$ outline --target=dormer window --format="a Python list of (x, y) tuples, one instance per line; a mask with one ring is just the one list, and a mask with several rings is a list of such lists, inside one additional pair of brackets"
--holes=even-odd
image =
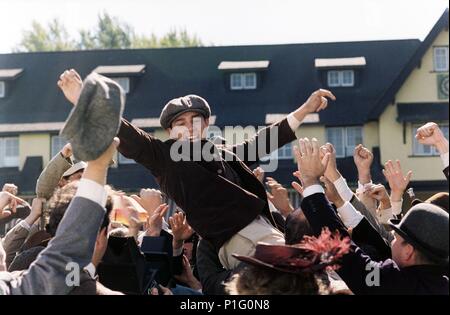
[(102, 66), (99, 66), (92, 71), (110, 78), (119, 84), (123, 89), (125, 93), (129, 94), (132, 90), (133, 82), (135, 78), (141, 76), (145, 71), (145, 65), (111, 65), (107, 66), (106, 65)]
[(263, 72), (267, 70), (269, 66), (270, 62), (267, 60), (261, 60), (257, 61), (223, 61), (219, 64), (218, 69), (224, 72), (226, 80), (229, 84), (228, 88), (233, 91), (238, 90), (254, 90), (260, 87), (262, 80)]
[(230, 86), (231, 90), (243, 90), (256, 89), (257, 85), (257, 78), (256, 73), (232, 73), (230, 76)]
[(130, 78), (126, 77), (115, 77), (111, 78), (111, 79), (120, 85), (126, 94), (128, 94), (130, 91)]
[(7, 89), (12, 83), (7, 81), (12, 81), (16, 79), (22, 74), (23, 70), (24, 69), (1, 69), (0, 67), (0, 98), (5, 98), (7, 95)]
[(330, 87), (353, 87), (357, 85), (357, 78), (360, 77), (360, 73), (366, 65), (366, 61), (365, 57), (351, 57), (347, 58), (315, 58), (315, 67), (319, 72), (322, 84), (326, 84)]
[(334, 70), (330, 70), (327, 74), (327, 78), (328, 86), (331, 87), (350, 87), (354, 86), (354, 71), (352, 70), (344, 70), (338, 71)]

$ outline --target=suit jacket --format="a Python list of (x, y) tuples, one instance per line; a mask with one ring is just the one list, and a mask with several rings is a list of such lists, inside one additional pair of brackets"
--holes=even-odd
[[(442, 266), (426, 265), (403, 268), (399, 268), (393, 260), (389, 259), (379, 263), (373, 261), (356, 245), (352, 244), (352, 251), (344, 256), (341, 263), (341, 267), (337, 272), (354, 294), (436, 294), (449, 295), (449, 281), (446, 275), (446, 267)], [(323, 227), (327, 227), (332, 231), (337, 230), (344, 236), (349, 236), (347, 231), (326, 198), (324, 194), (320, 193), (316, 193), (303, 199), (301, 206), (306, 216), (316, 235), (320, 233)], [(378, 274), (378, 282), (368, 283), (367, 279), (371, 280), (376, 280)]]
[(12, 262), (29, 236), (37, 232), (39, 227), (36, 225), (31, 226), (30, 230), (26, 230), (19, 222), (15, 227), (8, 231), (3, 241), (3, 246), (6, 253), (6, 267), (9, 268), (9, 266)]
[[(251, 139), (239, 145), (226, 148), (216, 147), (220, 154), (223, 163), (227, 163), (238, 176), (242, 184), (240, 187), (219, 174), (220, 170), (212, 171), (213, 167), (206, 167), (201, 163), (193, 161), (174, 161), (171, 157), (171, 147), (176, 141), (171, 139), (164, 142), (135, 127), (123, 118), (118, 135), (120, 141), (119, 152), (126, 157), (134, 160), (149, 169), (156, 178), (162, 190), (186, 212), (188, 222), (201, 237), (212, 242), (217, 250), (235, 234), (254, 220), (258, 215), (263, 214), (267, 216), (274, 226), (276, 226), (269, 209), (266, 192), (263, 185), (253, 174), (249, 166), (257, 162), (262, 156), (253, 157), (246, 152), (258, 152), (260, 142), (265, 139), (266, 153), (270, 148), (271, 139), (277, 138), (279, 147), (291, 142), (296, 138), (286, 119), (278, 123), (261, 130)], [(245, 152), (241, 160), (234, 152)], [(227, 159), (234, 158), (233, 162)]]
[(71, 291), (70, 291), (69, 295), (124, 295), (121, 292), (112, 290), (104, 286), (99, 282), (97, 278), (92, 278), (87, 271), (83, 270), (80, 276), (80, 286), (76, 287)]
[(389, 245), (392, 242), (393, 238), (393, 234), (388, 231), (383, 225), (379, 223), (373, 212), (368, 209), (367, 208), (356, 195), (355, 193), (351, 199), (351, 203), (354, 207), (357, 210), (363, 215), (372, 226), (381, 236)]
[(66, 278), (70, 271), (66, 270), (66, 266), (70, 263), (79, 266), (80, 270), (90, 263), (94, 249), (95, 243), (99, 228), (105, 214), (105, 209), (98, 204), (88, 199), (81, 197), (75, 197), (71, 202), (59, 226), (55, 236), (49, 243), (46, 249), (41, 252), (36, 261), (32, 264), (28, 270), (20, 274), (16, 273), (0, 272), (0, 294), (13, 295), (37, 295), (42, 294), (49, 295), (60, 294), (65, 295), (74, 288), (66, 285)]
[(225, 269), (221, 264), (217, 253), (212, 243), (203, 239), (199, 241), (197, 252), (197, 268), (200, 281), (202, 285), (202, 292), (206, 295), (222, 295), (226, 294), (225, 289), (224, 282), (228, 281), (232, 275), (234, 271)]

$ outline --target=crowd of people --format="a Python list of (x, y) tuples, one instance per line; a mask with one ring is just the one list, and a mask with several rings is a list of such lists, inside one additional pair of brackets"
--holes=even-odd
[[(336, 160), (336, 151), (331, 143), (320, 144), (316, 139), (296, 138), (296, 132), (307, 115), (324, 110), (335, 97), (329, 90), (317, 90), (300, 106), (281, 121), (258, 131), (254, 137), (240, 144), (229, 145), (205, 139), (211, 110), (206, 100), (194, 94), (170, 100), (161, 111), (160, 124), (170, 134), (167, 141), (161, 141), (122, 118), (125, 94), (113, 80), (94, 74), (83, 80), (73, 68), (61, 75), (57, 84), (73, 107), (63, 132), (69, 142), (46, 166), (36, 182), (36, 195), (31, 204), (17, 196), (19, 188), (12, 183), (5, 183), (0, 194), (0, 219), (14, 218), (19, 208), (26, 214), (11, 227), (0, 242), (0, 295), (38, 294), (111, 295), (133, 294), (148, 295), (244, 295), (413, 294), (449, 294), (448, 270), (449, 238), (448, 192), (441, 192), (424, 201), (415, 199), (409, 206), (402, 200), (415, 170), (404, 172), (400, 161), (386, 161), (383, 172), (387, 185), (372, 182), (373, 153), (361, 144), (355, 147), (353, 156), (358, 174), (358, 188), (353, 192), (339, 171)], [(161, 189), (142, 188), (138, 194), (128, 195), (107, 184), (107, 174), (117, 151), (149, 169)], [(266, 155), (292, 141), (297, 141), (294, 152), (298, 169), (292, 176), (292, 187), (301, 197), (300, 207), (296, 210), (289, 199), (288, 189), (272, 177), (266, 177), (258, 162)], [(431, 122), (419, 127), (416, 137), (420, 143), (436, 147), (442, 158), (443, 172), (449, 180), (449, 144), (438, 125)], [(197, 150), (209, 153), (215, 158), (193, 158)], [(176, 154), (181, 142), (192, 150)], [(170, 212), (169, 201), (177, 208)], [(275, 141), (276, 149), (269, 145)]]

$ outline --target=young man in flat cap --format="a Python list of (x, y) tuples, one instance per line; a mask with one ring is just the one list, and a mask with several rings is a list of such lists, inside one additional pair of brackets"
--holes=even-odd
[[(305, 103), (281, 121), (261, 130), (251, 139), (241, 144), (229, 147), (218, 147), (205, 139), (211, 113), (210, 107), (205, 99), (196, 95), (189, 95), (171, 100), (166, 104), (161, 113), (160, 120), (161, 125), (170, 135), (170, 139), (164, 142), (157, 139), (123, 119), (117, 136), (120, 138), (119, 152), (126, 157), (134, 160), (149, 169), (156, 178), (162, 190), (186, 212), (188, 222), (201, 237), (213, 243), (218, 253), (222, 265), (228, 269), (232, 269), (239, 263), (230, 254), (252, 255), (257, 242), (280, 243), (284, 244), (284, 236), (278, 230), (270, 212), (264, 186), (254, 175), (249, 166), (258, 162), (261, 157), (259, 146), (264, 146), (267, 156), (269, 147), (274, 150), (296, 140), (295, 131), (308, 114), (321, 111), (327, 107), (328, 98), (335, 100), (334, 94), (326, 90), (316, 90)], [(178, 141), (200, 144), (201, 151), (206, 146), (217, 153), (211, 162), (203, 158), (198, 161), (178, 159), (171, 150)], [(81, 79), (75, 71), (71, 70), (63, 73), (58, 84), (70, 102), (76, 106), (81, 88)], [(269, 146), (276, 140), (276, 147)], [(256, 156), (252, 157), (250, 152), (256, 152)], [(238, 157), (237, 152), (243, 152)]]

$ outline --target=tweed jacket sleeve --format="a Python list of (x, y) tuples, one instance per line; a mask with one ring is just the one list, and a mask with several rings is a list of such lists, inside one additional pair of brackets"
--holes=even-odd
[(49, 199), (52, 195), (64, 173), (73, 165), (58, 152), (50, 161), (44, 169), (37, 180), (36, 187), (36, 191), (37, 197), (42, 198)]

